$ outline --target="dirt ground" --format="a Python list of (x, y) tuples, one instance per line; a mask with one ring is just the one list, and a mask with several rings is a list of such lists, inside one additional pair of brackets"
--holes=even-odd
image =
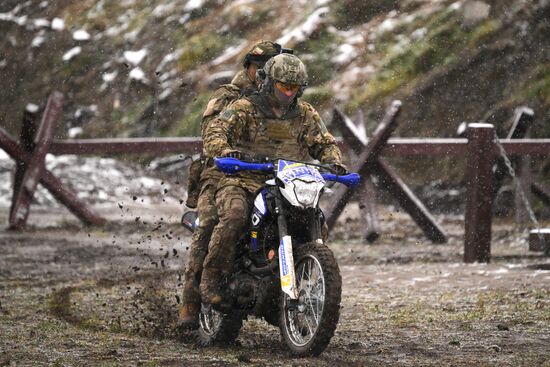
[(261, 320), (250, 318), (242, 329), (236, 345), (212, 348), (197, 347), (191, 334), (182, 340), (175, 335), (174, 328), (190, 238), (178, 224), (179, 207), (143, 207), (136, 205), (96, 208), (113, 223), (103, 229), (82, 227), (70, 214), (61, 209), (32, 208), (28, 232), (6, 231), (7, 208), (0, 209), (0, 366), (80, 366), (85, 365), (114, 366), (215, 366), (238, 365), (278, 366), (361, 366), (365, 365), (438, 366), (550, 366), (550, 259), (527, 249), (527, 232), (519, 230), (510, 221), (498, 220), (493, 225), (492, 260), (490, 264), (462, 264), (463, 226), (461, 216), (436, 216), (450, 236), (449, 244), (431, 244), (408, 216), (386, 207), (380, 207), (383, 236), (373, 245), (362, 240), (360, 224), (351, 208), (331, 235), (331, 246), (338, 259), (343, 279), (343, 295), (340, 322), (335, 335), (325, 352), (318, 358), (294, 359), (281, 343), (278, 330)]

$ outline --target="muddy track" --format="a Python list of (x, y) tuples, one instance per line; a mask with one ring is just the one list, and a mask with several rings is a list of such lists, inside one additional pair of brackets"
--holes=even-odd
[[(508, 222), (496, 222), (493, 238), (493, 263), (466, 265), (460, 264), (462, 243), (460, 218), (438, 217), (450, 234), (450, 243), (432, 246), (406, 216), (392, 214), (391, 219), (382, 221), (384, 236), (373, 246), (350, 234), (360, 233), (359, 222), (345, 217), (332, 235), (331, 247), (339, 263), (343, 285), (341, 316), (336, 332), (325, 352), (316, 358), (293, 359), (280, 340), (279, 331), (262, 320), (252, 318), (245, 323), (235, 346), (200, 348), (192, 335), (176, 335), (174, 328), (190, 238), (177, 225), (164, 223), (158, 230), (158, 218), (151, 218), (146, 226), (133, 220), (119, 222), (106, 230), (88, 229), (69, 223), (61, 223), (49, 228), (36, 228), (20, 233), (0, 229), (0, 365), (58, 365), (69, 366), (92, 365), (220, 365), (377, 365), (432, 366), (453, 365), (550, 366), (550, 262), (537, 253), (528, 253), (525, 232), (515, 230)], [(34, 218), (39, 222), (41, 213)]]

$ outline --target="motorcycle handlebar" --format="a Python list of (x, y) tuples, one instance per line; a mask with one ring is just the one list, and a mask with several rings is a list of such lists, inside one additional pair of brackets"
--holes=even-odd
[[(214, 158), (214, 162), (219, 169), (226, 173), (233, 174), (243, 171), (254, 171), (273, 172), (275, 168), (274, 164), (270, 162), (264, 163), (253, 163), (245, 162), (235, 158), (220, 157)], [(322, 173), (321, 175), (325, 180), (338, 182), (352, 188), (358, 185), (360, 181), (360, 175), (356, 173), (349, 173), (345, 175), (337, 175), (333, 173)], [(320, 165), (312, 164), (310, 165), (326, 169), (327, 167)], [(304, 162), (299, 163), (310, 164)]]

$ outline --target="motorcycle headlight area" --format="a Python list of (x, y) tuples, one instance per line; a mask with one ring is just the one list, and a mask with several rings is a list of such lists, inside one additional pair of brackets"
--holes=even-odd
[(310, 207), (314, 205), (319, 189), (317, 182), (308, 182), (296, 179), (291, 182), (294, 184), (294, 193), (298, 202), (305, 207)]

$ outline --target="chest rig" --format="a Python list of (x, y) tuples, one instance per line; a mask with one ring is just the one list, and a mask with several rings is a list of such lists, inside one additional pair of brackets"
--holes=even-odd
[(252, 118), (246, 126), (238, 148), (245, 153), (255, 156), (259, 156), (273, 158), (283, 158), (293, 160), (304, 160), (307, 156), (307, 148), (300, 142), (304, 132), (305, 127), (303, 123), (304, 116), (299, 107), (295, 106), (289, 110), (286, 114), (281, 117), (274, 116), (270, 108), (265, 103), (262, 97), (257, 95), (252, 95), (248, 97), (254, 106), (254, 110), (252, 114)]

